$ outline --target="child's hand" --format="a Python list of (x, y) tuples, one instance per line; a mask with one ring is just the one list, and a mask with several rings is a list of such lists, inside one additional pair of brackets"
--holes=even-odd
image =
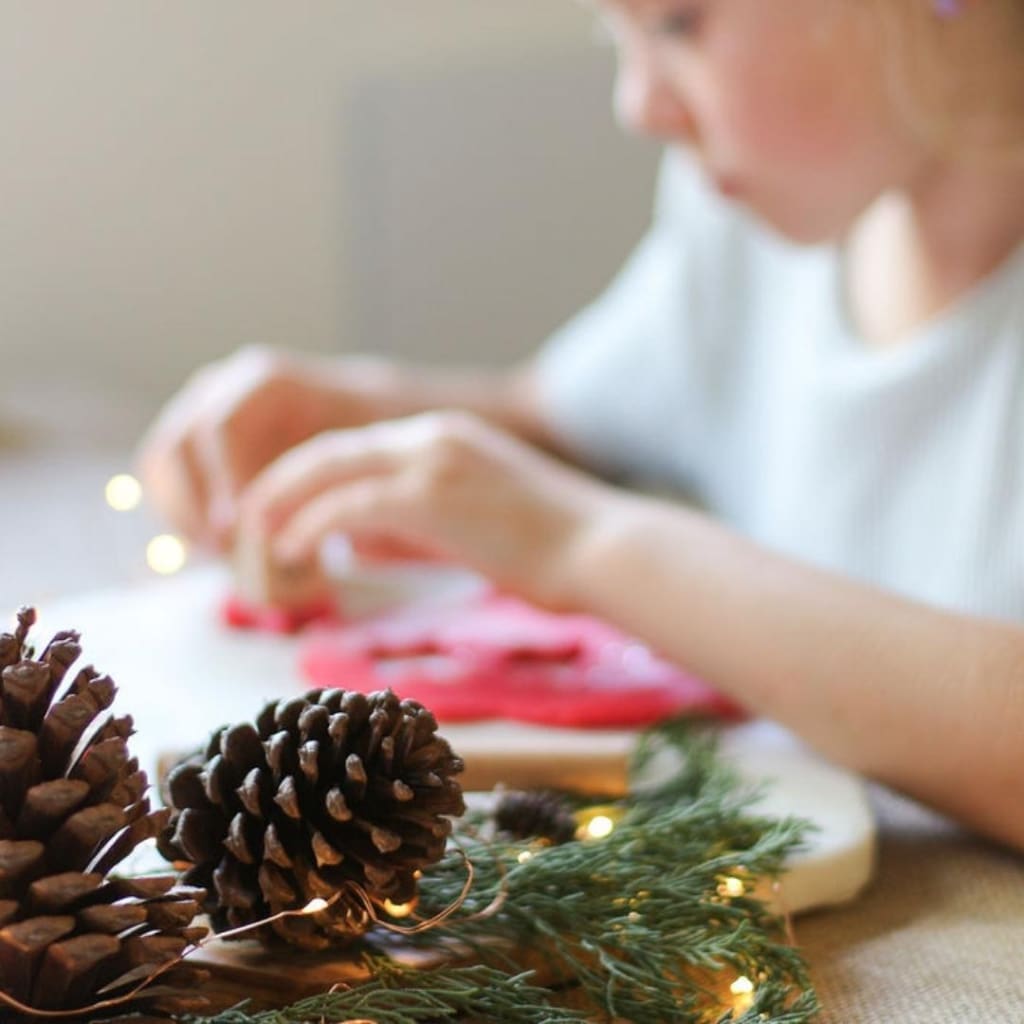
[(257, 538), (270, 538), (272, 552), (281, 565), (308, 563), (324, 536), (335, 531), (347, 534), (358, 551), (377, 557), (394, 555), (455, 560), (477, 570), (502, 587), (542, 604), (559, 607), (572, 557), (584, 534), (616, 505), (616, 491), (545, 456), (529, 446), (466, 413), (443, 412), (320, 435), (285, 453), (254, 480), (241, 499), (241, 529)]
[(236, 520), (238, 495), (250, 479), (290, 447), (332, 427), (364, 424), (375, 418), (370, 381), (379, 368), (356, 360), (342, 362), (284, 353), (264, 348), (248, 348), (199, 370), (162, 412), (141, 445), (140, 465), (147, 496), (159, 514), (190, 539), (224, 549), (230, 544)]

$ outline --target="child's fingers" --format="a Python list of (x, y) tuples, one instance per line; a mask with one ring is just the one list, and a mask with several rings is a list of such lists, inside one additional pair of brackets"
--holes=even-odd
[(173, 529), (179, 532), (190, 541), (207, 543), (211, 540), (205, 514), (206, 502), (205, 480), (195, 459), (191, 445), (183, 443), (157, 457), (160, 465), (143, 471), (147, 499), (169, 523)]
[(192, 448), (196, 463), (201, 473), (202, 488), (205, 492), (204, 506), (208, 527), (219, 545), (228, 545), (237, 514), (236, 501), (239, 482), (228, 450), (228, 440), (220, 423), (205, 423), (198, 427)]
[(147, 504), (174, 529), (193, 542), (208, 543), (212, 540), (206, 516), (208, 499), (205, 474), (196, 455), (193, 437), (188, 433), (153, 433), (142, 445), (137, 456), (137, 469), (142, 481)]
[(448, 559), (416, 543), (410, 543), (392, 536), (370, 535), (355, 535), (351, 540), (353, 550), (362, 562), (386, 565), (390, 563), (405, 564), (412, 562), (422, 562), (434, 564), (445, 564)]
[(189, 383), (167, 406), (140, 445), (138, 461), (147, 496), (156, 510), (189, 539), (206, 543), (214, 542), (208, 517), (210, 476), (198, 443), (202, 432), (201, 425), (215, 401), (214, 379), (207, 369), (194, 376)]
[(414, 553), (419, 557), (435, 557), (439, 552), (408, 521), (408, 502), (399, 497), (400, 485), (392, 478), (373, 477), (328, 488), (297, 509), (274, 540), (272, 547), (275, 560), (283, 565), (300, 564), (313, 556), (328, 535), (340, 532), (351, 537), (356, 549)]
[(378, 433), (376, 428), (369, 427), (320, 435), (285, 452), (253, 480), (241, 497), (241, 514), (249, 527), (265, 534), (272, 534), (282, 529), (299, 509), (307, 509), (326, 491), (368, 476), (386, 475), (395, 471), (402, 463), (401, 457)]

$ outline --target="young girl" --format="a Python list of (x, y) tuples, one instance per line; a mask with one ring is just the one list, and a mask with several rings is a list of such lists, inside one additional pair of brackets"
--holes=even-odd
[[(990, 836), (1024, 851), (1024, 3), (1017, 0), (607, 0), (599, 5), (621, 57), (617, 101), (623, 121), (670, 144), (654, 226), (608, 292), (552, 340), (528, 366), (506, 374), (433, 371), (372, 361), (244, 352), (205, 370), (179, 395), (154, 427), (143, 455), (149, 490), (163, 512), (191, 537), (225, 540), (239, 527), (266, 537), (281, 564), (304, 560), (328, 532), (344, 531), (367, 551), (454, 558), (534, 602), (595, 613), (631, 631), (757, 712), (781, 721), (831, 758), (942, 809)], [(669, 485), (707, 509), (621, 490), (607, 479)]]

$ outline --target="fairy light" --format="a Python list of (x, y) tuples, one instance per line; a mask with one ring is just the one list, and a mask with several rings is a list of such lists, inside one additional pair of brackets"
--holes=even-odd
[(105, 487), (105, 498), (107, 503), (113, 510), (121, 512), (130, 512), (139, 506), (142, 496), (142, 487), (138, 480), (130, 474), (118, 474), (110, 478)]
[(745, 1012), (754, 1003), (754, 984), (747, 976), (739, 976), (730, 984), (730, 991), (733, 997), (733, 1009), (741, 1013)]
[(581, 811), (576, 814), (577, 828), (577, 838), (583, 840), (598, 840), (605, 839), (613, 833), (624, 812), (617, 806), (595, 806)]
[(412, 914), (415, 907), (415, 902), (395, 903), (389, 899), (385, 899), (383, 906), (387, 914), (393, 918), (405, 918)]
[(310, 915), (322, 912), (328, 908), (330, 904), (324, 898), (313, 898), (298, 912), (302, 915)]
[(534, 855), (532, 851), (528, 850), (522, 850), (517, 856), (517, 862), (520, 864), (524, 864), (533, 858)]
[(146, 548), (146, 561), (151, 570), (162, 575), (171, 575), (182, 569), (187, 559), (187, 553), (184, 543), (176, 536), (169, 534), (161, 534), (151, 539)]
[(746, 888), (743, 880), (735, 876), (727, 876), (722, 879), (717, 888), (718, 895), (724, 898), (738, 898), (745, 894)]
[(606, 815), (596, 815), (585, 825), (585, 830), (588, 837), (594, 839), (600, 839), (608, 837), (614, 830), (615, 824), (613, 820)]

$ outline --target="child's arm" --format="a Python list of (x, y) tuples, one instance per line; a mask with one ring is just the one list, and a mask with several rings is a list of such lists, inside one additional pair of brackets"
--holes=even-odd
[(595, 612), (637, 635), (756, 711), (785, 723), (828, 756), (949, 812), (980, 831), (1024, 850), (1024, 628), (944, 613), (777, 557), (681, 506), (627, 494), (553, 461), (477, 420), (455, 416), (423, 416), (361, 430), (324, 435), (290, 452), (258, 477), (242, 501), (246, 528), (270, 536), (281, 561), (300, 561), (331, 530), (341, 530), (377, 551), (391, 543), (469, 564), (508, 589), (546, 605)]
[(981, 832), (1024, 851), (1024, 628), (940, 611), (770, 553), (700, 515), (668, 503), (630, 497), (624, 500), (575, 553), (565, 575), (568, 599), (633, 631), (755, 711), (781, 721), (829, 757), (953, 815)]

